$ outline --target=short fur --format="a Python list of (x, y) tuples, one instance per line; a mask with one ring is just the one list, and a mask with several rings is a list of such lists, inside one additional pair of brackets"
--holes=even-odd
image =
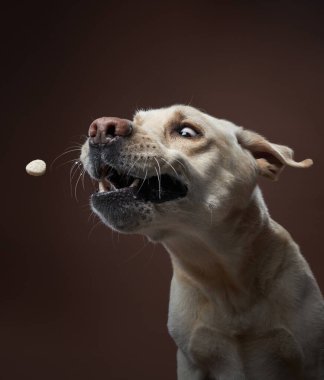
[[(257, 182), (258, 174), (276, 180), (285, 166), (308, 167), (313, 161), (307, 160), (297, 163), (290, 148), (270, 143), (264, 137), (235, 125), (228, 121), (215, 118), (190, 106), (176, 105), (171, 107), (136, 112), (133, 122), (133, 132), (106, 161), (115, 168), (141, 178), (156, 175), (157, 171), (177, 176), (188, 185), (188, 193), (186, 197), (160, 204), (143, 204), (125, 200), (116, 200), (109, 210), (93, 208), (106, 225), (123, 232), (143, 234), (164, 246), (170, 255), (173, 269), (170, 298), (168, 329), (178, 348), (178, 380), (262, 380), (299, 379), (320, 380), (320, 353), (324, 346), (324, 306), (323, 297), (310, 268), (290, 234), (270, 217)], [(88, 141), (83, 146), (81, 159), (88, 172), (94, 177)], [(191, 126), (200, 133), (197, 138), (185, 138), (176, 133), (180, 125)]]

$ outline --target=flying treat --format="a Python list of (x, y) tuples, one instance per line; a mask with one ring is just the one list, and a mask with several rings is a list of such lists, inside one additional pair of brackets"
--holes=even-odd
[(46, 170), (46, 164), (43, 160), (38, 159), (31, 161), (26, 167), (26, 171), (29, 175), (36, 176), (41, 176), (45, 174)]

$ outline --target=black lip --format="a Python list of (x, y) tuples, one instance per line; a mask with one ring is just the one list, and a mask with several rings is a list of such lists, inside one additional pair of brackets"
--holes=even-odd
[(115, 169), (110, 168), (106, 178), (115, 186), (116, 190), (104, 192), (98, 192), (94, 194), (94, 196), (111, 198), (116, 199), (119, 193), (122, 198), (127, 194), (132, 196), (132, 198), (144, 202), (161, 203), (185, 197), (188, 191), (188, 189), (186, 185), (178, 179), (167, 174), (163, 174), (159, 177), (155, 176), (145, 179), (139, 179), (138, 185), (134, 187), (130, 187), (136, 177), (131, 177), (133, 176), (123, 174), (119, 175)]

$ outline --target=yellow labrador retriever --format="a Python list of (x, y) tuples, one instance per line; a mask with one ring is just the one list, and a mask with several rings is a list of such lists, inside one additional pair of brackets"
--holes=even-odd
[(88, 173), (99, 182), (99, 191), (91, 196), (92, 209), (106, 225), (121, 232), (145, 234), (153, 241), (160, 242), (170, 254), (173, 270), (170, 299), (168, 329), (178, 348), (178, 380), (279, 380), (298, 379), (317, 380), (324, 379), (321, 374), (320, 358), (324, 348), (324, 302), (320, 290), (308, 265), (290, 234), (270, 217), (257, 182), (258, 174), (276, 180), (284, 167), (306, 168), (312, 165), (310, 158), (298, 163), (293, 158), (293, 151), (288, 147), (271, 143), (258, 134), (235, 125), (229, 121), (218, 119), (189, 106), (177, 105), (171, 107), (136, 112), (133, 121), (108, 117), (99, 118), (90, 125), (88, 141), (82, 147), (81, 160)]

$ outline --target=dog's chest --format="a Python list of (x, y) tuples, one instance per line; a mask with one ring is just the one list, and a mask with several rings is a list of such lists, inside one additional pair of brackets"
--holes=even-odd
[(209, 303), (199, 290), (182, 283), (173, 278), (171, 286), (169, 310), (168, 327), (170, 335), (171, 335), (178, 347), (185, 351), (187, 351), (191, 341), (196, 339), (200, 334), (197, 327), (202, 325), (206, 327), (221, 331), (226, 334), (230, 335), (235, 332), (231, 326), (223, 320), (223, 313)]
[(196, 345), (208, 331), (207, 335), (213, 335), (213, 339), (217, 340), (217, 337), (227, 337), (231, 339), (244, 334), (250, 330), (259, 331), (263, 330), (266, 314), (261, 313), (260, 308), (257, 306), (243, 313), (239, 313), (235, 315), (230, 313), (220, 305), (209, 302), (198, 289), (185, 283), (185, 284), (173, 277), (171, 284), (168, 325), (169, 332), (177, 345), (180, 348), (185, 352), (189, 350), (189, 347), (194, 341)]

